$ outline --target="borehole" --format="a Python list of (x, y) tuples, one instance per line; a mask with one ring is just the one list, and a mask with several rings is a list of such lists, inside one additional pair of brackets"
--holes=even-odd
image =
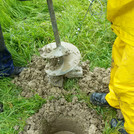
[(61, 131), (54, 134), (76, 134), (68, 131), (67, 131)]
[(43, 134), (84, 134), (84, 131), (82, 125), (80, 125), (80, 123), (72, 118), (73, 119), (69, 118), (59, 118), (57, 119), (51, 123), (44, 122), (43, 125), (44, 126), (43, 129)]

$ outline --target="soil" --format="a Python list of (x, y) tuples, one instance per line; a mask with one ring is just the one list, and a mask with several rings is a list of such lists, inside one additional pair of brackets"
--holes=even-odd
[(28, 68), (29, 69), (26, 69), (17, 77), (13, 80), (13, 84), (14, 83), (19, 86), (22, 87), (23, 90), (21, 94), (24, 97), (29, 98), (36, 94), (37, 94), (44, 98), (48, 98), (50, 96), (60, 97), (58, 96), (62, 93), (63, 95), (66, 91), (65, 90), (61, 88), (61, 89), (57, 87), (53, 87), (49, 82), (49, 78), (46, 73), (45, 71), (45, 67), (47, 63), (43, 58), (35, 56), (31, 62)]
[(76, 134), (68, 131), (67, 131), (61, 131), (54, 134)]
[[(55, 99), (52, 100), (43, 105), (39, 112), (35, 114), (28, 119), (24, 131), (21, 133), (26, 134), (80, 134), (102, 134), (105, 125), (103, 120), (101, 116), (97, 114), (95, 110), (91, 109), (82, 101), (78, 101), (78, 99), (75, 95), (77, 94), (77, 89), (73, 88), (73, 89), (68, 91), (66, 90), (62, 87), (61, 88), (57, 87), (53, 87), (49, 82), (48, 76), (47, 75), (45, 71), (45, 67), (47, 63), (43, 58), (35, 56), (31, 62), (28, 68), (23, 71), (20, 75), (13, 80), (13, 84), (14, 83), (19, 86), (22, 87), (23, 90), (21, 94), (22, 96), (27, 98), (31, 97), (36, 94), (37, 94), (46, 99), (53, 95)], [(90, 71), (89, 66), (89, 61), (85, 61), (87, 62), (82, 62), (81, 65), (83, 69), (83, 77), (78, 79), (78, 82), (81, 92), (88, 94), (94, 92), (108, 92), (108, 87), (110, 76), (110, 68), (106, 69), (102, 68), (96, 68), (92, 71)], [(74, 95), (72, 102), (67, 102), (64, 97), (66, 94), (70, 94)]]
[(67, 102), (64, 98), (60, 98), (62, 99), (49, 101), (47, 103), (43, 105), (39, 112), (32, 116), (27, 120), (27, 124), (24, 130), (23, 134), (60, 134), (61, 132), (65, 132), (61, 134), (102, 134), (102, 131), (104, 127), (104, 123), (101, 116), (97, 114), (95, 110), (88, 108), (84, 102), (78, 102), (78, 99), (75, 98), (76, 101), (74, 102)]
[[(63, 75), (69, 72), (75, 68), (79, 63), (80, 61), (81, 55), (77, 47), (72, 44), (65, 42), (61, 42), (61, 46), (57, 47), (56, 48), (56, 43), (51, 43), (46, 45), (41, 49), (40, 53), (41, 57), (42, 57), (48, 60), (48, 64), (46, 66), (46, 70), (47, 74), (51, 75), (52, 76), (58, 76)], [(51, 52), (46, 50), (49, 50), (47, 49), (51, 50)], [(62, 53), (65, 51), (65, 54)]]
[(86, 92), (88, 94), (94, 92), (103, 92), (107, 93), (109, 91), (108, 86), (110, 79), (110, 70), (111, 70), (110, 68), (106, 69), (97, 67), (92, 71), (89, 70), (89, 61), (84, 62), (82, 63), (83, 73), (84, 74), (83, 78), (80, 79), (79, 82), (80, 89), (84, 92)]
[[(45, 71), (45, 67), (47, 63), (47, 61), (40, 57), (35, 56), (31, 62), (27, 70), (26, 68), (19, 76), (20, 77), (16, 77), (12, 82), (21, 87), (22, 87), (23, 90), (21, 94), (24, 97), (29, 98), (36, 94), (37, 94), (44, 98), (48, 98), (50, 96), (56, 96), (54, 97), (64, 96), (64, 95), (69, 93), (74, 94), (76, 93), (76, 89), (72, 89), (71, 91), (67, 91), (61, 87), (53, 87), (49, 81), (50, 78), (49, 77), (46, 73)], [(79, 78), (78, 84), (79, 84), (81, 91), (87, 94), (94, 92), (108, 92), (108, 86), (110, 78), (110, 68), (106, 69), (97, 67), (93, 70), (93, 72), (89, 70), (89, 61), (85, 61), (87, 62), (82, 62), (81, 65), (83, 69), (83, 74), (84, 74), (82, 78)], [(59, 81), (59, 77), (57, 77), (57, 82)]]
[(124, 118), (122, 114), (120, 109), (118, 109), (117, 112), (117, 118), (120, 119), (124, 119)]

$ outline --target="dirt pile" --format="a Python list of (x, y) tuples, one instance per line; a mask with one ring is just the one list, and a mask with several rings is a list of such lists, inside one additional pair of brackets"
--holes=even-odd
[[(75, 94), (75, 89), (72, 89), (72, 91), (68, 91), (68, 92), (62, 88), (57, 87), (53, 87), (49, 81), (49, 79), (45, 71), (46, 62), (43, 58), (35, 56), (30, 64), (28, 69), (24, 70), (20, 75), (21, 76), (17, 77), (12, 82), (21, 87), (22, 87), (23, 91), (22, 91), (21, 95), (28, 98), (34, 96), (32, 95), (37, 94), (44, 98), (48, 98), (49, 96), (53, 96), (57, 97), (62, 96), (70, 92), (73, 94)], [(86, 93), (95, 92), (108, 92), (108, 85), (110, 77), (110, 69), (109, 67), (106, 71), (104, 68), (98, 68), (98, 67), (93, 70), (93, 72), (92, 73), (89, 69), (89, 61), (85, 62), (82, 62), (83, 74), (84, 74), (83, 78), (80, 78), (78, 82), (81, 91)], [(58, 82), (58, 79), (57, 80)]]
[(101, 116), (96, 114), (95, 110), (89, 109), (84, 102), (78, 102), (78, 99), (75, 97), (73, 102), (68, 102), (63, 98), (56, 100), (49, 101), (45, 104), (42, 107), (39, 111), (39, 112), (34, 115), (27, 120), (27, 124), (24, 130), (23, 134), (67, 134), (102, 134), (102, 131), (104, 127), (104, 123), (101, 117), (99, 117)]
[(109, 90), (108, 91), (108, 86), (110, 79), (110, 68), (106, 69), (97, 67), (93, 70), (93, 72), (89, 70), (89, 62), (87, 61), (88, 62), (84, 62), (82, 63), (83, 73), (84, 75), (82, 79), (79, 80), (79, 84), (80, 88), (83, 92), (89, 93), (94, 92), (108, 92)]
[(12, 82), (21, 87), (22, 87), (23, 91), (22, 91), (21, 95), (28, 98), (34, 96), (32, 95), (37, 94), (44, 98), (46, 98), (50, 96), (54, 96), (57, 97), (61, 94), (63, 94), (67, 92), (64, 89), (56, 87), (54, 87), (49, 83), (49, 79), (45, 71), (46, 62), (43, 58), (35, 56), (31, 62), (31, 63), (28, 68), (29, 69), (25, 69), (19, 76), (20, 77), (16, 77)]
[[(55, 87), (52, 86), (49, 82), (48, 76), (47, 75), (45, 71), (46, 62), (43, 58), (35, 56), (30, 64), (28, 69), (26, 69), (21, 73), (19, 77), (16, 77), (12, 82), (21, 87), (22, 87), (23, 91), (22, 91), (21, 95), (28, 98), (33, 96), (33, 95), (37, 94), (46, 99), (50, 97), (51, 96), (53, 96), (58, 99), (50, 101), (43, 105), (39, 112), (32, 116), (27, 120), (27, 124), (24, 130), (23, 134), (59, 134), (64, 132), (64, 134), (102, 134), (102, 131), (104, 127), (104, 123), (102, 119), (99, 114), (98, 116), (95, 111), (95, 110), (88, 108), (84, 102), (79, 102), (77, 97), (74, 95), (78, 94), (77, 89), (74, 88), (68, 91), (63, 88)], [(78, 82), (81, 92), (85, 92), (87, 94), (93, 92), (108, 92), (108, 85), (110, 77), (110, 70), (111, 69), (95, 68), (92, 73), (89, 69), (89, 63), (88, 61), (86, 62), (82, 62), (81, 65), (83, 69), (83, 74), (84, 74), (83, 78), (79, 78)], [(67, 102), (63, 97), (68, 94), (70, 94), (75, 96), (72, 100), (72, 102)]]

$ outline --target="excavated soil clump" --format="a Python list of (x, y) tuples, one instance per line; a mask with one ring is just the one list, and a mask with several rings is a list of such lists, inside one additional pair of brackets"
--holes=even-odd
[(45, 104), (42, 107), (39, 111), (39, 112), (32, 116), (27, 120), (27, 125), (25, 126), (23, 134), (102, 134), (102, 131), (104, 127), (104, 123), (101, 117), (101, 116), (96, 114), (95, 110), (88, 108), (84, 102), (78, 102), (78, 98), (77, 100), (75, 96), (73, 99), (73, 102), (68, 102), (63, 98), (56, 100), (49, 101)]
[(86, 93), (99, 92), (103, 92), (107, 93), (109, 91), (108, 86), (110, 79), (110, 70), (111, 70), (110, 68), (106, 69), (97, 67), (92, 71), (89, 70), (89, 62), (87, 61), (88, 62), (83, 62), (82, 65), (84, 77), (79, 80), (79, 85), (81, 90)]
[(24, 97), (29, 98), (36, 94), (37, 94), (44, 98), (48, 98), (49, 96), (53, 96), (58, 97), (62, 94), (65, 94), (66, 92), (67, 91), (61, 88), (55, 87), (54, 87), (49, 83), (49, 79), (45, 71), (46, 62), (43, 58), (35, 56), (31, 62), (27, 70), (26, 68), (19, 76), (20, 77), (16, 77), (12, 82), (21, 87), (22, 87), (23, 90), (21, 94)]
[[(44, 98), (48, 98), (50, 96), (54, 96), (56, 97), (63, 96), (68, 93), (70, 92), (72, 94), (76, 94), (76, 90), (74, 89), (70, 89), (72, 90), (67, 92), (67, 91), (60, 87), (54, 87), (50, 84), (49, 79), (45, 71), (45, 67), (47, 63), (43, 58), (35, 56), (31, 62), (28, 68), (29, 69), (26, 69), (21, 73), (19, 77), (16, 77), (12, 82), (21, 87), (22, 87), (23, 90), (21, 94), (23, 97), (27, 97), (27, 98), (31, 97), (36, 94), (37, 94)], [(85, 93), (98, 92), (108, 92), (108, 86), (110, 78), (110, 68), (107, 69), (101, 68), (96, 67), (92, 73), (89, 69), (89, 61), (85, 61), (87, 62), (82, 62), (81, 65), (83, 69), (83, 74), (84, 74), (83, 78), (79, 78), (79, 79), (78, 83), (81, 91)]]
[[(77, 97), (74, 95), (78, 95), (77, 88), (70, 89), (69, 91), (65, 90), (64, 88), (54, 87), (49, 83), (49, 80), (47, 75), (45, 71), (45, 67), (47, 63), (43, 58), (35, 56), (32, 60), (28, 68), (23, 71), (20, 75), (13, 80), (13, 84), (14, 83), (19, 86), (22, 87), (23, 91), (22, 91), (21, 95), (28, 98), (33, 96), (33, 95), (37, 94), (46, 99), (50, 97), (51, 96), (53, 96), (58, 99), (50, 101), (43, 105), (39, 112), (32, 116), (27, 120), (27, 124), (24, 130), (23, 134), (102, 134), (104, 126), (104, 123), (102, 119), (95, 111), (95, 110), (88, 108), (84, 102), (79, 102)], [(80, 88), (81, 92), (83, 92), (87, 94), (94, 92), (108, 92), (108, 85), (110, 77), (110, 69), (96, 68), (95, 68), (92, 73), (89, 69), (89, 63), (88, 61), (80, 63), (83, 69), (83, 73), (84, 75), (83, 77), (78, 79), (78, 84)], [(72, 100), (72, 102), (67, 102), (63, 97), (68, 94), (70, 94), (75, 96)]]

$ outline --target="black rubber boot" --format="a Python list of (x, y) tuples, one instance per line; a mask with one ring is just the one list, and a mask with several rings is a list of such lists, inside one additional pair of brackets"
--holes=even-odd
[(19, 75), (25, 68), (26, 70), (26, 67), (14, 67), (14, 69), (10, 77), (14, 77)]
[(3, 105), (0, 101), (0, 113), (3, 112), (4, 112), (3, 107)]
[(95, 105), (104, 106), (109, 106), (109, 105), (105, 98), (106, 94), (107, 93), (94, 93), (92, 94), (91, 94), (90, 98), (90, 102)]
[(117, 127), (118, 121), (114, 118), (113, 118), (110, 123), (111, 128), (116, 128)]
[(121, 134), (128, 134), (124, 128), (122, 128), (118, 130)]
[(124, 120), (122, 119), (116, 120), (118, 119), (113, 118), (110, 123), (111, 128), (116, 128), (119, 123), (119, 126), (123, 127), (124, 125)]
[[(113, 118), (110, 123), (111, 127), (112, 128), (116, 128), (118, 126), (123, 127), (124, 125), (124, 120), (123, 119), (121, 120), (122, 119), (116, 120), (118, 119)], [(125, 130), (124, 128), (120, 128), (118, 131), (122, 134), (128, 134)]]

